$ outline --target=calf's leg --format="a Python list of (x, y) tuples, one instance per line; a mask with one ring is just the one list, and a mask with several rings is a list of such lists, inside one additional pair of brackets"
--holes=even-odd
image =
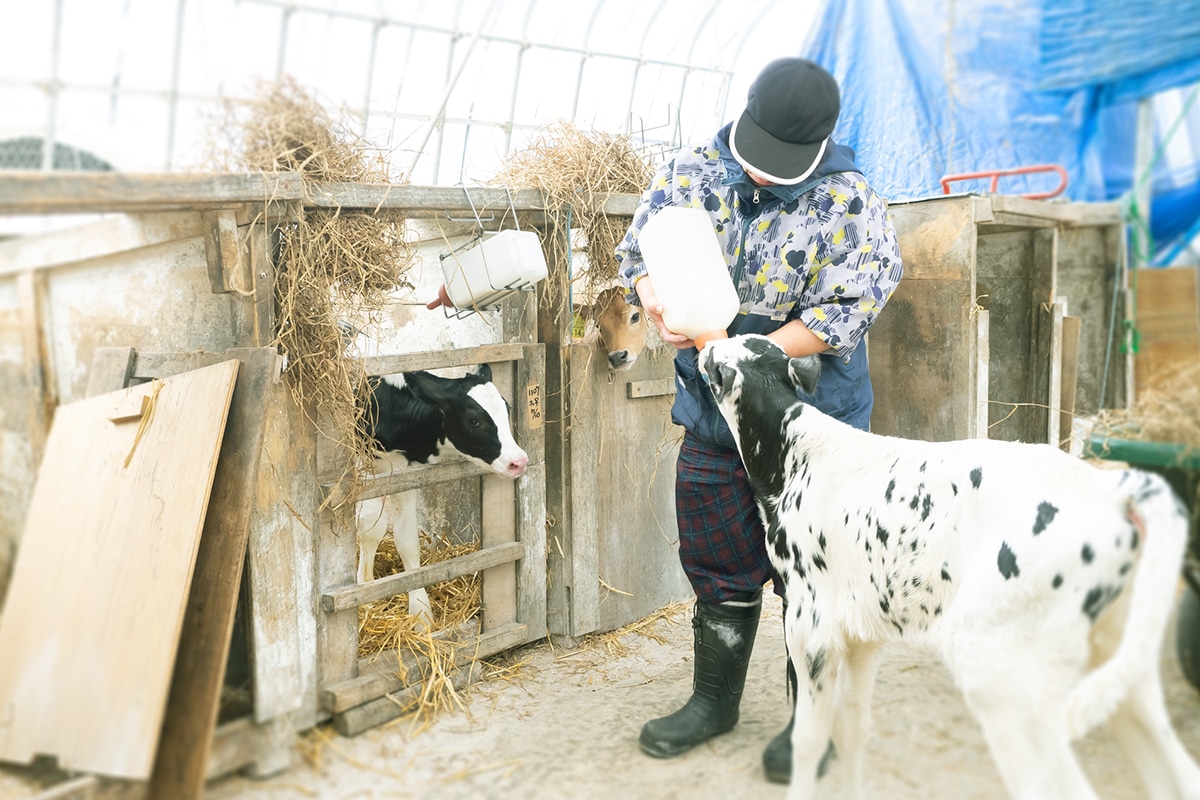
[(792, 742), (792, 776), (787, 797), (791, 800), (811, 800), (815, 792), (819, 764), (827, 750), (833, 725), (834, 701), (843, 656), (833, 648), (817, 644), (802, 625), (798, 612), (785, 623), (785, 638), (798, 680), (793, 719)]
[(356, 524), (359, 555), (357, 577), (359, 584), (373, 580), (374, 562), (378, 548), (386, 533), (388, 525), (388, 519), (384, 511), (384, 498), (373, 498), (359, 502), (356, 511)]
[(1082, 672), (1082, 663), (1067, 636), (1055, 642), (1008, 630), (978, 628), (955, 642), (951, 668), (972, 714), (981, 725), (993, 759), (1013, 800), (1098, 800), (1071, 749), (1066, 721), (1066, 697)]
[[(420, 567), (420, 541), (416, 510), (418, 494), (415, 490), (388, 496), (385, 503), (397, 550), (406, 571), (411, 571)], [(426, 630), (433, 624), (433, 615), (426, 588), (410, 590), (408, 597), (409, 614), (414, 618), (416, 630)]]
[(1128, 696), (1110, 719), (1108, 727), (1124, 753), (1138, 772), (1145, 786), (1149, 800), (1200, 800), (1200, 769), (1176, 735), (1165, 706), (1160, 678), (1156, 671), (1145, 677), (1143, 682), (1132, 687)]
[(866, 744), (871, 730), (871, 704), (882, 648), (878, 642), (852, 642), (848, 647), (838, 684), (836, 699), (836, 712), (833, 724), (833, 738), (848, 775), (851, 796), (855, 800), (864, 800), (867, 796), (864, 788)]

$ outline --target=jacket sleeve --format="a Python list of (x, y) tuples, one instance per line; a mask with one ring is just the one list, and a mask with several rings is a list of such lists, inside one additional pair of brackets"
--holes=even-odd
[(873, 192), (861, 177), (857, 177), (847, 192), (837, 187), (831, 192), (833, 212), (817, 251), (816, 268), (809, 277), (803, 299), (792, 316), (801, 320), (843, 360), (848, 360), (893, 293), (904, 272), (896, 235), (884, 200)]
[(618, 277), (626, 292), (626, 300), (632, 304), (640, 305), (640, 301), (633, 287), (637, 280), (646, 274), (647, 270), (638, 247), (638, 234), (652, 215), (659, 209), (672, 203), (673, 191), (674, 158), (657, 170), (647, 189), (643, 193), (638, 206), (634, 213), (630, 227), (615, 251), (618, 262)]

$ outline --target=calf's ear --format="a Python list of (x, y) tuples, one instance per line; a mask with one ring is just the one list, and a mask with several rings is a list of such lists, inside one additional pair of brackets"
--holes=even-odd
[(485, 363), (480, 365), (476, 368), (475, 373), (484, 380), (490, 382), (492, 379), (492, 373), (489, 365)]
[(815, 355), (789, 359), (788, 372), (794, 386), (809, 395), (814, 395), (821, 370), (821, 363), (819, 357)]

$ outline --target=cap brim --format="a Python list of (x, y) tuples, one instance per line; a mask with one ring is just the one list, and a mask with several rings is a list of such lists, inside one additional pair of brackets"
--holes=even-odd
[(733, 124), (730, 136), (731, 152), (742, 166), (778, 184), (787, 185), (799, 183), (811, 175), (823, 156), (828, 139), (809, 144), (800, 144), (782, 141), (769, 134), (752, 119), (746, 111)]

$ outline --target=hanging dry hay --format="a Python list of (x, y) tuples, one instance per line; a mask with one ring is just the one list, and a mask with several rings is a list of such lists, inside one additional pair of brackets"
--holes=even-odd
[[(415, 257), (411, 243), (406, 239), (404, 213), (387, 209), (364, 211), (306, 207), (295, 209), (293, 218), (279, 222), (276, 284), (277, 346), (288, 359), (293, 394), (303, 407), (317, 409), (320, 430), (346, 453), (346, 469), (339, 478), (345, 497), (351, 493), (361, 470), (369, 465), (370, 441), (362, 418), (367, 381), (359, 362), (344, 357), (345, 343), (338, 319), (374, 323), (393, 290), (412, 287), (406, 277)], [(298, 172), (307, 185), (330, 182), (399, 183), (385, 155), (328, 113), (315, 96), (290, 79), (262, 87), (258, 97), (239, 105), (226, 104), (213, 160), (227, 169), (256, 172)]]
[(1169, 375), (1160, 377), (1155, 388), (1147, 390), (1137, 399), (1130, 411), (1104, 410), (1099, 416), (1095, 433), (1119, 438), (1172, 443), (1184, 445), (1189, 455), (1200, 448), (1200, 364), (1192, 364), (1179, 368)]
[[(601, 211), (605, 195), (613, 193), (642, 193), (654, 175), (654, 169), (647, 157), (638, 151), (630, 137), (580, 129), (567, 122), (558, 122), (539, 131), (527, 148), (511, 155), (493, 180), (512, 189), (539, 189), (546, 197), (548, 222), (563, 231), (568, 227), (583, 232), (589, 267), (585, 289), (589, 295), (615, 282), (617, 274), (616, 248), (628, 228), (628, 218), (605, 216)], [(549, 274), (545, 291), (552, 308), (564, 307), (560, 301), (571, 278), (566, 248), (553, 247), (547, 251)]]

